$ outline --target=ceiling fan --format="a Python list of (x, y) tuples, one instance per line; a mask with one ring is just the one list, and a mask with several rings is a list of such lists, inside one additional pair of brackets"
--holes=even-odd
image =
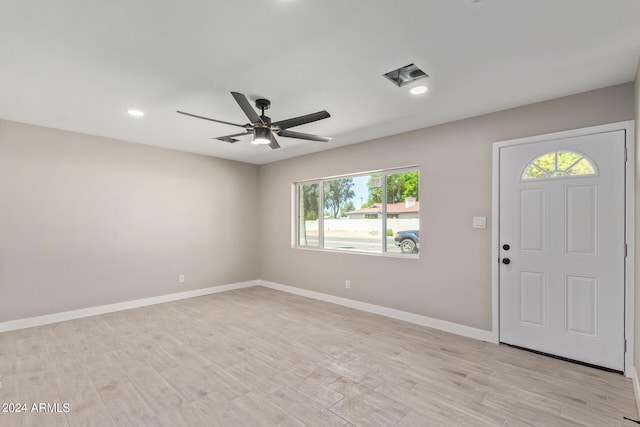
[(197, 118), (244, 128), (244, 132), (218, 137), (216, 139), (230, 143), (234, 143), (240, 141), (234, 137), (253, 134), (253, 144), (268, 144), (271, 149), (281, 148), (274, 135), (313, 141), (328, 142), (332, 138), (292, 131), (289, 128), (331, 117), (327, 111), (322, 111), (275, 122), (272, 122), (270, 118), (264, 115), (264, 111), (270, 107), (270, 101), (266, 99), (257, 99), (255, 102), (256, 107), (262, 111), (260, 115), (253, 109), (245, 95), (237, 92), (230, 92), (250, 121), (248, 124), (242, 125), (201, 116), (177, 110), (177, 113)]

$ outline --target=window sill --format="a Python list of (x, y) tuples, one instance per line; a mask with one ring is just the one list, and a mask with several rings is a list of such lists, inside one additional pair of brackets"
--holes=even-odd
[(334, 249), (329, 249), (306, 246), (291, 246), (291, 248), (296, 250), (311, 251), (330, 253), (350, 254), (357, 255), (361, 255), (379, 257), (402, 259), (416, 260), (420, 259), (419, 253), (417, 254), (390, 253), (388, 252), (384, 253), (372, 252), (359, 251)]

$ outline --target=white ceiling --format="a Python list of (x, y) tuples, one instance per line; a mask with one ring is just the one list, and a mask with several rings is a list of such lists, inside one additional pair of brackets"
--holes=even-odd
[[(463, 118), (633, 80), (640, 53), (640, 0), (363, 0), (57, 0), (0, 0), (0, 118), (103, 136), (252, 163), (261, 164)], [(263, 96), (273, 101), (268, 114), (275, 121), (321, 110), (330, 111), (332, 118), (294, 128), (298, 131), (334, 137), (328, 144), (280, 137), (281, 150), (249, 144), (250, 136), (233, 145), (210, 138), (233, 133), (241, 129), (175, 114), (176, 109), (235, 123), (248, 121), (230, 94), (231, 90), (243, 93), (252, 101)], [(431, 76), (425, 81), (430, 91), (415, 97), (381, 77), (383, 73), (413, 62)], [(126, 108), (143, 109), (147, 116), (137, 119), (126, 115)]]

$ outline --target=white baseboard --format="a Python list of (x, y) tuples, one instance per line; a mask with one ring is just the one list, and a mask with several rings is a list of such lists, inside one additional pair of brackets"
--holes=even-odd
[(0, 322), (0, 332), (4, 332), (38, 326), (76, 319), (114, 312), (124, 310), (190, 298), (238, 289), (256, 286), (258, 284), (256, 280), (250, 281), (199, 289), (176, 293), (111, 304), (58, 313), (2, 322)]
[[(260, 285), (269, 288), (314, 299), (336, 304), (432, 328), (483, 341), (494, 342), (492, 332), (395, 309), (331, 295), (261, 280), (249, 281), (200, 289), (99, 306), (15, 320), (0, 322), (0, 332), (4, 332), (55, 323), (70, 320), (163, 303)], [(637, 385), (638, 378), (634, 376), (634, 386)]]
[(404, 321), (420, 325), (487, 342), (494, 342), (494, 338), (492, 332), (429, 317), (382, 306), (367, 303), (345, 298), (303, 289), (262, 280), (258, 280), (258, 285), (277, 290), (301, 296), (332, 303)]
[(634, 365), (629, 370), (631, 375), (630, 376), (632, 380), (633, 384), (634, 393), (636, 402), (636, 414), (640, 414), (640, 384), (638, 376), (638, 373)]

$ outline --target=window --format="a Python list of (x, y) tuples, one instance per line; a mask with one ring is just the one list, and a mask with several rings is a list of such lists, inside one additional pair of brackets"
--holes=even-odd
[(295, 207), (296, 217), (295, 246), (330, 250), (380, 254), (395, 254), (401, 256), (418, 254), (420, 246), (419, 235), (419, 172), (416, 167), (389, 170), (327, 178), (317, 180), (295, 183)]
[(318, 211), (319, 203), (319, 183), (306, 183), (297, 185), (297, 196), (299, 217), (297, 222), (299, 226), (298, 231), (298, 236), (297, 245), (302, 246), (319, 247), (319, 234), (318, 230), (319, 220), (319, 215)]
[(569, 151), (555, 151), (541, 155), (528, 164), (522, 175), (523, 180), (541, 179), (552, 178), (596, 175), (596, 170), (594, 164), (583, 155)]

